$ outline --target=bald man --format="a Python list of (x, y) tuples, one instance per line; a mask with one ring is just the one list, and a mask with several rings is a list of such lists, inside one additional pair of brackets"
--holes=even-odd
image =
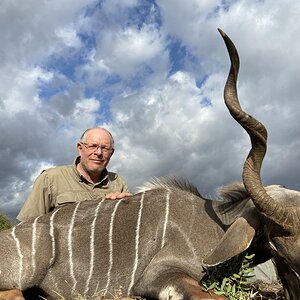
[(114, 140), (110, 132), (103, 128), (96, 127), (88, 129), (83, 133), (77, 145), (78, 156), (72, 165), (68, 165), (51, 168), (43, 171), (36, 179), (32, 190), (23, 207), (17, 217), (18, 221), (23, 221), (29, 218), (45, 214), (51, 211), (58, 206), (86, 200), (92, 200), (104, 198), (109, 199), (120, 199), (131, 195), (125, 182), (122, 177), (115, 173), (107, 171), (107, 167), (114, 152)]

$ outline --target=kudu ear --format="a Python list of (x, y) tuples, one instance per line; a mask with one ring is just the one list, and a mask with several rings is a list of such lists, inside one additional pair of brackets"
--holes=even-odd
[(239, 217), (228, 229), (216, 247), (203, 261), (203, 264), (208, 267), (211, 266), (215, 266), (226, 261), (248, 249), (254, 237), (256, 232), (259, 227), (259, 223), (258, 219), (249, 213), (246, 217)]

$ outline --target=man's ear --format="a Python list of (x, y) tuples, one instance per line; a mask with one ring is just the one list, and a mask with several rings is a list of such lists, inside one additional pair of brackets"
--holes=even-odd
[(111, 156), (110, 156), (111, 158), (114, 153), (114, 149), (112, 149)]
[(82, 150), (82, 146), (81, 143), (78, 142), (76, 148), (79, 154), (80, 154), (81, 150)]

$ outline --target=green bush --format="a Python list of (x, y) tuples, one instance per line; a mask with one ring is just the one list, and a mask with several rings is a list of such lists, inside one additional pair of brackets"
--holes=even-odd
[(7, 229), (12, 227), (13, 225), (12, 221), (0, 211), (0, 231)]
[(201, 283), (203, 287), (203, 290), (207, 292), (212, 291), (216, 294), (226, 296), (230, 300), (246, 300), (250, 299), (252, 295), (250, 278), (254, 277), (253, 268), (251, 268), (252, 259), (254, 255), (247, 255), (245, 252), (240, 255), (235, 257), (224, 263), (217, 266), (206, 268), (206, 274)]

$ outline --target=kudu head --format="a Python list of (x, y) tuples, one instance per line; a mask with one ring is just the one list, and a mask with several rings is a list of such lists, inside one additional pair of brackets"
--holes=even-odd
[(226, 105), (234, 119), (245, 129), (250, 136), (252, 147), (244, 164), (243, 173), (243, 182), (255, 206), (261, 215), (263, 220), (263, 225), (271, 251), (276, 263), (277, 270), (284, 287), (286, 299), (300, 299), (300, 192), (279, 187), (272, 192), (268, 192), (262, 184), (260, 176), (260, 172), (264, 156), (266, 152), (267, 136), (267, 131), (264, 125), (248, 114), (243, 111), (239, 103), (237, 92), (237, 80), (239, 68), (239, 58), (238, 53), (233, 43), (225, 33), (219, 29), (227, 48), (231, 62), (231, 66), (224, 91), (224, 97)]

